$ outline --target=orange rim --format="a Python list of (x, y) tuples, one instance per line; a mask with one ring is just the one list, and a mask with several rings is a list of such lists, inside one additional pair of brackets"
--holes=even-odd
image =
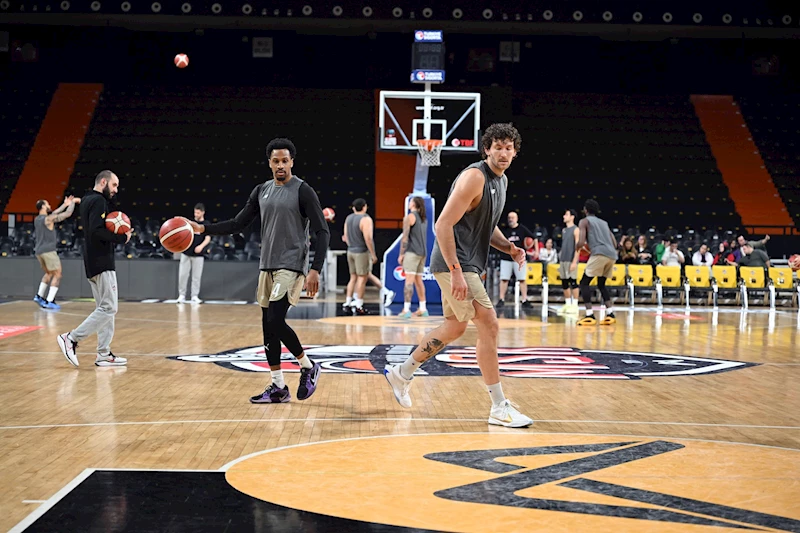
[(443, 140), (430, 140), (424, 139), (422, 140), (417, 140), (417, 145), (421, 147), (427, 151), (432, 151), (436, 147), (443, 145)]

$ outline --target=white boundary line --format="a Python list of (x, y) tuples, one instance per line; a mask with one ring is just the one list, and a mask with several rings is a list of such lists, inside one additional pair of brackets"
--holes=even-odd
[(260, 455), (284, 450), (286, 449), (338, 442), (344, 442), (360, 440), (385, 438), (454, 435), (483, 435), (490, 436), (501, 435), (505, 437), (529, 437), (533, 435), (591, 436), (596, 437), (619, 437), (641, 439), (654, 439), (679, 440), (749, 446), (772, 449), (800, 452), (798, 449), (767, 445), (693, 438), (614, 434), (576, 433), (558, 433), (534, 432), (522, 430), (511, 433), (458, 432), (448, 433), (431, 433), (388, 435), (382, 435), (336, 439), (283, 446), (275, 448), (252, 453), (236, 459), (220, 467), (220, 471), (226, 472), (233, 466), (238, 463)]
[[(202, 424), (275, 423), (338, 422), (397, 422), (401, 421), (416, 422), (480, 422), (485, 423), (486, 418), (424, 418), (406, 417), (402, 418), (360, 417), (343, 417), (339, 418), (276, 418), (254, 419), (221, 419), (199, 420), (174, 420), (82, 423), (37, 425), (0, 426), (0, 430), (48, 429), (59, 428), (132, 426), (147, 425)], [(713, 427), (755, 429), (799, 430), (800, 426), (732, 424), (681, 422), (647, 421), (591, 420), (573, 420), (539, 419), (535, 423), (576, 424), (609, 424), (632, 425), (675, 426), (700, 427)]]
[(62, 499), (66, 496), (81, 483), (91, 475), (97, 469), (91, 468), (85, 469), (68, 483), (61, 489), (39, 506), (15, 526), (9, 530), (9, 533), (20, 533), (29, 527)]

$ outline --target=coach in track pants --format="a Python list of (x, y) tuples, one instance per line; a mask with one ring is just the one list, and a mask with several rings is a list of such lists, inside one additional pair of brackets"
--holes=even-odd
[(76, 352), (77, 344), (96, 332), (98, 337), (95, 365), (100, 367), (111, 366), (123, 366), (127, 362), (125, 358), (115, 356), (110, 349), (114, 333), (114, 324), (118, 306), (118, 293), (114, 253), (115, 244), (126, 244), (130, 238), (130, 232), (123, 234), (116, 234), (108, 230), (105, 225), (105, 218), (108, 214), (108, 202), (117, 192), (119, 185), (119, 178), (112, 171), (102, 171), (96, 176), (94, 189), (85, 195), (81, 203), (80, 213), (85, 239), (83, 254), (86, 275), (94, 297), (96, 308), (79, 326), (70, 332), (58, 336), (58, 344), (66, 359), (75, 366), (79, 366)]

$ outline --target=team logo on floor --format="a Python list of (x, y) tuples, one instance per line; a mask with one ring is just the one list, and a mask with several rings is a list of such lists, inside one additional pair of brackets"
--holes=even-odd
[[(749, 367), (757, 364), (730, 360), (650, 353), (583, 350), (567, 347), (511, 347), (498, 349), (501, 374), (506, 377), (635, 380), (645, 377), (711, 374)], [(380, 373), (386, 365), (404, 361), (416, 345), (383, 344), (379, 345), (309, 345), (305, 347), (306, 353), (328, 373)], [(231, 350), (215, 354), (172, 356), (168, 359), (199, 363), (212, 363), (232, 370), (258, 372), (268, 371), (269, 367), (263, 345)], [(418, 376), (480, 376), (475, 347), (449, 346), (417, 372)], [(282, 370), (299, 372), (299, 366), (285, 347), (282, 356)]]
[[(276, 449), (248, 456), (226, 467), (226, 479), (236, 490), (277, 505), (323, 516), (399, 527), (398, 531), (474, 531), (561, 531), (646, 532), (747, 530), (752, 531), (800, 531), (800, 489), (785, 477), (800, 465), (799, 451), (738, 444), (641, 437), (521, 433), (511, 434), (452, 434), (393, 436), (323, 442)], [(293, 465), (281, 470), (281, 481), (288, 486), (300, 486), (310, 478), (328, 497), (311, 499), (295, 491), (271, 491), (277, 465)], [(319, 475), (321, 459), (336, 457), (336, 466)]]

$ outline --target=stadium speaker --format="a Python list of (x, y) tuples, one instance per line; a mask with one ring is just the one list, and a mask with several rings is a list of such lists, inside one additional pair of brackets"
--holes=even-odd
[(101, 8), (101, 4), (99, 1), (95, 0), (90, 5), (90, 9), (95, 12), (99, 11)]
[(302, 11), (303, 15), (308, 16), (309, 16), (313, 13), (313, 9), (312, 6), (308, 5), (304, 5), (302, 8)]
[(431, 8), (427, 7), (422, 10), (422, 14), (424, 18), (431, 18), (432, 14), (433, 16), (433, 11)]
[(216, 14), (220, 14), (222, 11), (222, 5), (219, 3), (216, 3), (212, 4), (211, 9), (212, 13)]
[(729, 14), (727, 13), (722, 16), (722, 21), (726, 24), (730, 24), (732, 21), (732, 16)]
[(242, 6), (242, 13), (245, 15), (249, 15), (252, 13), (253, 9), (251, 5), (247, 3)]
[(692, 20), (696, 23), (698, 24), (702, 22), (703, 18), (702, 14), (698, 13), (694, 13), (692, 17)]
[(673, 17), (671, 13), (667, 12), (663, 14), (662, 17), (663, 22), (667, 23), (671, 23), (673, 19)]
[(609, 11), (604, 11), (602, 15), (603, 20), (607, 22), (611, 22), (613, 19), (613, 14)]
[(343, 8), (341, 6), (337, 5), (333, 7), (332, 12), (334, 16), (341, 16), (343, 12)]
[(130, 11), (131, 10), (131, 6), (130, 2), (126, 1), (123, 1), (121, 5), (121, 10), (126, 13)]
[(488, 20), (492, 19), (493, 15), (493, 11), (491, 9), (487, 8), (483, 10), (482, 15), (484, 19)]
[(362, 14), (363, 16), (368, 18), (372, 16), (373, 14), (373, 9), (369, 6), (364, 6), (362, 9)]

